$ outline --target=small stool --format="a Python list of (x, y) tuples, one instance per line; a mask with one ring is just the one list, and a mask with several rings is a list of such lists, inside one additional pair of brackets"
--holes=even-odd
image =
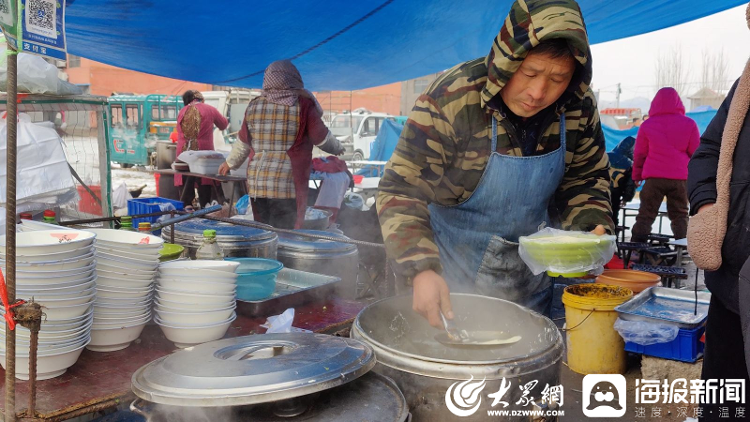
[(670, 242), (673, 238), (672, 236), (660, 234), (649, 234), (648, 237), (648, 242), (652, 245), (657, 246), (667, 246), (668, 242)]
[(680, 288), (680, 280), (686, 280), (688, 277), (686, 270), (682, 268), (666, 266), (659, 266), (640, 264), (634, 264), (632, 268), (633, 270), (642, 271), (658, 275), (665, 281), (666, 287), (671, 287), (673, 282), (676, 288)]
[(643, 254), (650, 265), (658, 266), (663, 264), (672, 265), (675, 263), (677, 256), (677, 252), (666, 246), (661, 247), (651, 247), (643, 251)]
[[(618, 249), (623, 253), (624, 268), (628, 268), (631, 257), (633, 251), (642, 251), (652, 247), (646, 243), (640, 242), (617, 242)], [(643, 257), (641, 254), (640, 260), (643, 261)]]

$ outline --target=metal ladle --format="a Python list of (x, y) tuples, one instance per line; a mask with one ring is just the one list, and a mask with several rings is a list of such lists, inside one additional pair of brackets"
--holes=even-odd
[(483, 347), (487, 348), (513, 344), (521, 340), (521, 336), (515, 336), (504, 339), (500, 338), (504, 333), (497, 331), (472, 331), (470, 335), (466, 330), (459, 330), (453, 326), (452, 322), (449, 322), (442, 312), (439, 313), (444, 326), (445, 332), (441, 332), (435, 335), (434, 339), (442, 344), (452, 346), (477, 347)]

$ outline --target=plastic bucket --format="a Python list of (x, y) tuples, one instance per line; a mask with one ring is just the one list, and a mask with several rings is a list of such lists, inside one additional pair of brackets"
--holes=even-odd
[(628, 288), (595, 283), (571, 285), (565, 288), (562, 298), (565, 307), (568, 367), (579, 374), (623, 374), (626, 370), (626, 353), (624, 349), (624, 341), (613, 327), (618, 315), (614, 308), (632, 298), (633, 292)]

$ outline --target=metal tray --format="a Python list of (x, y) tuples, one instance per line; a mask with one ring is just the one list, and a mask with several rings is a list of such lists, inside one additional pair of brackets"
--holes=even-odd
[(681, 328), (691, 329), (704, 323), (707, 317), (711, 294), (704, 292), (698, 292), (698, 304), (697, 315), (694, 314), (695, 306), (695, 293), (691, 291), (659, 287), (651, 287), (638, 294), (629, 301), (615, 308), (621, 319), (632, 321), (642, 321), (674, 324)]
[(324, 298), (330, 295), (341, 278), (285, 268), (278, 273), (275, 292), (267, 299), (256, 301), (249, 301), (237, 300), (237, 310), (240, 314), (251, 317), (265, 317), (277, 314), (289, 308)]

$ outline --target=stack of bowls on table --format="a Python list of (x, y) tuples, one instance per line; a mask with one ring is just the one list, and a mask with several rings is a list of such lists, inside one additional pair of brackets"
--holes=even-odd
[(93, 229), (88, 231), (96, 234), (97, 238), (95, 243), (97, 272), (98, 276), (94, 309), (94, 318), (91, 343), (86, 347), (90, 350), (100, 352), (109, 352), (127, 348), (131, 342), (138, 338), (146, 325), (151, 319), (152, 297), (159, 261), (159, 252), (164, 242), (161, 238), (147, 234), (129, 231), (102, 229)]
[(236, 306), (235, 294), (237, 277), (236, 270), (239, 262), (199, 260), (197, 261), (177, 261), (162, 263), (159, 268), (159, 276), (156, 291), (155, 309), (156, 313), (155, 321), (160, 327), (167, 338), (180, 348), (220, 339), (224, 336), (230, 325), (236, 318), (235, 310)]
[[(93, 315), (93, 304), (96, 292), (96, 266), (94, 252), (95, 234), (83, 231), (60, 229), (18, 233), (16, 239), (16, 297), (28, 301), (32, 299), (41, 305), (44, 316), (39, 334), (37, 380), (49, 379), (61, 375), (77, 361), (83, 349), (90, 341)], [(30, 331), (16, 324), (16, 378), (29, 379), (29, 361)], [(0, 364), (5, 365), (5, 323), (0, 324)], [(4, 235), (0, 239), (0, 265), (5, 276), (7, 266), (5, 251), (6, 239)]]

